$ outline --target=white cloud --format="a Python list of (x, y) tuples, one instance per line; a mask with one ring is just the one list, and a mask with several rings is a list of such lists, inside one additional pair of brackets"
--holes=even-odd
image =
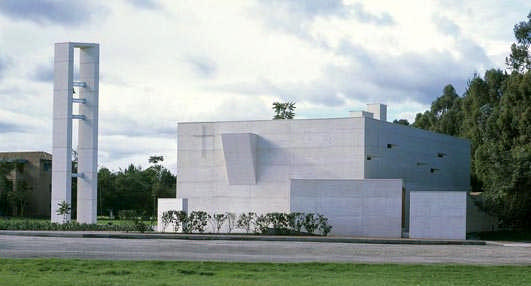
[[(470, 1), (465, 3), (446, 1), (411, 1), (406, 4), (395, 1), (214, 1), (100, 1), (90, 1), (93, 9), (89, 16), (73, 18), (53, 1), (44, 1), (33, 10), (22, 9), (18, 1), (4, 1), (0, 7), (0, 139), (1, 151), (18, 150), (51, 150), (52, 86), (49, 73), (53, 62), (53, 43), (68, 41), (97, 42), (101, 44), (100, 122), (100, 164), (112, 168), (125, 167), (129, 163), (146, 166), (148, 155), (161, 154), (167, 157), (166, 164), (174, 169), (176, 157), (176, 122), (193, 121), (268, 119), (272, 116), (271, 103), (276, 100), (297, 100), (297, 118), (347, 116), (349, 110), (364, 108), (367, 101), (381, 101), (389, 105), (389, 119), (406, 118), (411, 122), (417, 112), (423, 112), (440, 93), (445, 84), (452, 83), (461, 93), (467, 80), (474, 73), (492, 67), (503, 68), (503, 60), (512, 40), (512, 26), (528, 14), (523, 0), (501, 5), (496, 1)], [(54, 13), (67, 14), (66, 18), (53, 18)], [(67, 2), (77, 6), (79, 1)]]

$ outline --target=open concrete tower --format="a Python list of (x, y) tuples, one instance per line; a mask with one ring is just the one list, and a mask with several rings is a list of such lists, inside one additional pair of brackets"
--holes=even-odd
[[(64, 200), (71, 205), (71, 187), (72, 177), (77, 177), (77, 222), (82, 223), (97, 223), (97, 170), (98, 148), (98, 112), (99, 68), (99, 44), (91, 43), (80, 43), (68, 42), (55, 44), (54, 69), (53, 131), (52, 187), (51, 206), (51, 221), (60, 223), (64, 220), (63, 216), (57, 214), (58, 204)], [(72, 173), (72, 152), (73, 120), (79, 120), (78, 135), (78, 168), (77, 173)], [(79, 81), (74, 81), (74, 52), (75, 48), (79, 49)], [(73, 114), (73, 104), (79, 104), (79, 114)], [(75, 86), (80, 90), (75, 98), (73, 93)], [(70, 220), (69, 214), (66, 221)]]

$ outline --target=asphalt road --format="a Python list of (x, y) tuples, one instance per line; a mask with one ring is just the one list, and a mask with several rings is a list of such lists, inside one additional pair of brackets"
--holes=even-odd
[(155, 239), (76, 238), (11, 236), (0, 235), (0, 258), (71, 258), (127, 260), (165, 260), (263, 262), (345, 262), (368, 263), (449, 263), (495, 265), (512, 264), (531, 265), (531, 246), (515, 244), (511, 246), (487, 245), (483, 246), (467, 245), (397, 245), (307, 242), (247, 241), (210, 241)]

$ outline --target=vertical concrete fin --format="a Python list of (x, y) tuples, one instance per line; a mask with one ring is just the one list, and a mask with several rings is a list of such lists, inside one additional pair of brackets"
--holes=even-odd
[(70, 215), (57, 215), (58, 203), (64, 201), (71, 205), (72, 151), (72, 119), (73, 75), (73, 61), (74, 55), (72, 43), (60, 43), (55, 44), (54, 67), (53, 111), (53, 137), (52, 148), (53, 152), (52, 165), (52, 184), (51, 207), (51, 221), (59, 223), (70, 220)]
[(99, 85), (99, 45), (91, 44), (78, 44), (80, 52), (80, 81), (84, 83), (84, 86), (79, 88), (79, 97), (85, 100), (85, 104), (79, 105), (79, 113), (86, 118), (79, 122), (78, 133), (78, 173), (82, 173), (84, 176), (77, 179), (77, 221), (81, 223), (96, 223), (97, 219), (97, 176), (98, 144), (98, 119)]

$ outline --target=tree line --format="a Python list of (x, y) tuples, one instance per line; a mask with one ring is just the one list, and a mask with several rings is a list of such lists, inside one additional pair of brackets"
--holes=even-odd
[(460, 97), (452, 85), (445, 86), (441, 96), (432, 102), (430, 110), (417, 114), (412, 126), (424, 129), (469, 139), (471, 143), (471, 179), (472, 191), (481, 192), (483, 200), (480, 206), (489, 213), (498, 217), (503, 226), (531, 229), (531, 55), (530, 51), (531, 39), (531, 12), (526, 20), (514, 26), (516, 42), (512, 44), (510, 54), (506, 59), (507, 70), (493, 69), (487, 70), (483, 76), (475, 75), (468, 81), (464, 94)]
[(130, 165), (125, 169), (121, 169), (114, 172), (106, 168), (101, 168), (98, 172), (98, 215), (108, 215), (112, 214), (117, 215), (120, 210), (135, 210), (139, 215), (149, 216), (153, 216), (157, 210), (157, 198), (176, 198), (176, 176), (159, 163), (164, 160), (162, 156), (152, 156), (149, 160), (150, 166), (144, 170), (139, 166)]

